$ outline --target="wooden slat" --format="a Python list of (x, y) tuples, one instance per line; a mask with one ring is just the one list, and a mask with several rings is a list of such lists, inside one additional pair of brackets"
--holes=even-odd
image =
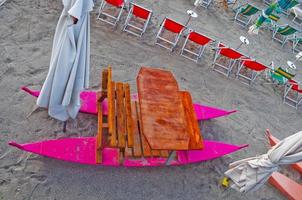
[(134, 122), (133, 121), (131, 110), (131, 103), (130, 88), (129, 84), (124, 84), (125, 96), (125, 103), (126, 115), (127, 133), (127, 146), (131, 148), (133, 147), (133, 136), (134, 132), (133, 125)]
[(133, 148), (129, 148), (126, 144), (125, 153), (125, 157), (129, 157), (127, 158), (132, 157), (133, 157)]
[(168, 157), (169, 155), (169, 151), (165, 150), (161, 150), (160, 153), (161, 153), (161, 157)]
[[(110, 84), (108, 84), (108, 124), (109, 130), (108, 128), (109, 138), (109, 142), (111, 147), (116, 147), (117, 145), (116, 125), (115, 106), (115, 83), (111, 81), (110, 75), (109, 74), (108, 77), (108, 83), (112, 83)], [(110, 70), (109, 73), (110, 74)]]
[(121, 148), (125, 148), (126, 146), (126, 126), (125, 113), (124, 94), (124, 84), (122, 83), (117, 83), (116, 86), (116, 102), (117, 120), (117, 127), (118, 143), (118, 147)]
[(194, 109), (192, 99), (190, 93), (186, 91), (181, 91), (180, 94), (181, 95), (185, 113), (185, 115), (187, 119), (187, 130), (189, 133), (190, 134), (189, 149), (201, 149), (204, 147), (203, 142), (196, 115)]
[(134, 141), (133, 146), (133, 156), (136, 157), (141, 157), (142, 155), (141, 141), (140, 140), (138, 124), (137, 113), (137, 102), (132, 102), (131, 105), (132, 116), (134, 123), (134, 133), (133, 137)]
[(144, 157), (148, 157), (152, 156), (152, 154), (150, 146), (147, 141), (143, 133), (142, 122), (140, 113), (138, 105), (137, 106), (137, 116), (139, 127), (139, 133), (141, 141), (143, 154)]
[(102, 122), (103, 124), (102, 107), (102, 102), (98, 101), (99, 97), (100, 99), (101, 94), (99, 91), (97, 94), (97, 102), (98, 118), (98, 131), (96, 139), (96, 163), (101, 163), (102, 161), (102, 153), (101, 149), (102, 145), (102, 139), (103, 127)]
[(160, 150), (153, 150), (151, 151), (152, 155), (152, 156), (157, 157), (158, 157), (162, 154), (160, 154)]

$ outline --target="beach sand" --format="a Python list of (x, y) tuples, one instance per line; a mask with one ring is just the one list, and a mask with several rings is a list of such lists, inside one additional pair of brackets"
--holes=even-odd
[[(8, 0), (0, 9), (0, 158), (0, 200), (21, 200), (25, 199), (50, 200), (70, 199), (74, 200), (127, 199), (155, 199), (200, 199), (273, 200), (286, 199), (277, 190), (268, 184), (264, 185), (258, 192), (241, 194), (231, 189), (225, 189), (218, 185), (230, 162), (246, 157), (263, 154), (267, 151), (268, 145), (265, 135), (265, 129), (269, 128), (273, 134), (281, 139), (301, 130), (302, 118), (301, 107), (298, 111), (282, 103), (283, 88), (274, 86), (262, 77), (258, 78), (255, 85), (250, 87), (233, 78), (228, 79), (212, 70), (213, 51), (208, 48), (202, 61), (198, 64), (179, 56), (179, 47), (173, 53), (154, 45), (156, 33), (162, 20), (166, 15), (183, 23), (187, 20), (186, 10), (192, 8), (193, 0), (137, 0), (136, 2), (154, 11), (154, 17), (142, 40), (120, 31), (127, 13), (123, 12), (122, 21), (116, 29), (96, 20), (96, 12), (99, 5), (99, 0), (91, 16), (91, 66), (90, 83), (91, 89), (98, 89), (100, 71), (110, 65), (113, 69), (113, 80), (130, 83), (132, 92), (136, 92), (136, 76), (140, 66), (152, 66), (172, 71), (177, 79), (181, 89), (190, 91), (195, 102), (227, 109), (235, 109), (239, 111), (230, 116), (200, 123), (204, 139), (236, 144), (251, 144), (248, 148), (215, 160), (187, 166), (133, 169), (88, 166), (60, 161), (29, 154), (8, 146), (7, 142), (12, 141), (23, 143), (41, 140), (66, 137), (93, 136), (97, 132), (96, 117), (85, 114), (79, 114), (76, 120), (68, 120), (67, 133), (62, 133), (62, 123), (48, 117), (46, 109), (38, 109), (30, 115), (35, 106), (35, 99), (20, 90), (20, 86), (27, 85), (35, 89), (40, 89), (48, 72), (53, 36), (62, 6), (60, 0)], [(216, 3), (207, 10), (198, 7), (199, 18), (191, 20), (190, 26), (200, 32), (234, 47), (240, 45), (239, 35), (247, 35), (247, 31), (231, 21), (234, 14), (231, 10), (225, 11)], [(240, 50), (267, 65), (273, 60), (276, 66), (285, 66), (287, 60), (295, 60), (289, 44), (282, 48), (280, 44), (272, 41), (270, 31), (262, 31), (256, 36), (248, 36), (251, 42), (248, 47), (242, 46)], [(281, 168), (282, 172), (301, 183), (302, 178), (298, 173), (288, 168)], [(264, 6), (259, 0), (254, 3)]]

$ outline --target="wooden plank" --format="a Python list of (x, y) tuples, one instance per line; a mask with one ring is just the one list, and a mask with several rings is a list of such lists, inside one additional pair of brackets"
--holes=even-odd
[(176, 81), (171, 72), (158, 69), (142, 67), (137, 78), (138, 95), (141, 118), (143, 126), (142, 129), (143, 133), (152, 149), (155, 150), (188, 150), (190, 137), (186, 129), (186, 119), (178, 86)]
[(131, 103), (130, 88), (129, 84), (124, 84), (125, 94), (125, 102), (126, 116), (127, 134), (127, 146), (131, 148), (133, 147), (133, 137), (134, 132), (133, 128), (134, 124), (131, 111)]
[(101, 150), (102, 145), (102, 141), (103, 125), (102, 106), (102, 102), (98, 101), (98, 100), (101, 95), (102, 94), (98, 92), (97, 95), (97, 101), (98, 119), (98, 131), (96, 139), (96, 163), (101, 163), (102, 161), (102, 148)]
[(136, 157), (141, 157), (142, 155), (142, 150), (140, 138), (139, 133), (138, 121), (137, 116), (137, 102), (132, 102), (131, 105), (132, 116), (134, 123), (134, 132), (133, 137), (134, 141), (133, 146), (133, 156)]
[(125, 113), (124, 94), (124, 84), (119, 82), (119, 83), (116, 84), (116, 103), (117, 121), (117, 127), (118, 143), (118, 147), (124, 149), (126, 146), (126, 124)]
[[(116, 128), (116, 124), (115, 105), (115, 83), (110, 81), (110, 76), (108, 76), (108, 127), (109, 139), (109, 143), (111, 147), (116, 147), (117, 145), (117, 140)], [(110, 74), (110, 71), (109, 72)]]
[(137, 106), (137, 115), (139, 131), (140, 139), (141, 140), (143, 156), (145, 157), (149, 157), (152, 156), (151, 148), (145, 137), (143, 133), (143, 128), (142, 128), (143, 126), (141, 118), (141, 116), (138, 105)]
[(152, 150), (151, 152), (152, 156), (156, 157), (160, 157), (161, 156), (160, 151), (161, 150)]
[(133, 148), (129, 148), (126, 144), (125, 153), (125, 157), (129, 157), (127, 158), (132, 157), (133, 157)]
[(181, 91), (180, 93), (182, 97), (182, 100), (186, 117), (187, 119), (187, 129), (190, 135), (189, 148), (190, 149), (201, 149), (204, 147), (202, 138), (196, 115), (194, 109), (192, 99), (190, 93), (186, 91)]
[(169, 155), (169, 151), (167, 150), (162, 150), (160, 151), (161, 157), (168, 157)]

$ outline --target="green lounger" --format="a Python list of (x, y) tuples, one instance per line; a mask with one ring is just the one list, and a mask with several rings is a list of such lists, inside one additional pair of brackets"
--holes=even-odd
[(245, 6), (240, 6), (237, 10), (234, 20), (234, 22), (238, 23), (240, 25), (245, 27), (249, 24), (251, 20), (253, 15), (257, 13), (260, 9), (256, 7), (255, 6), (250, 4), (246, 4)]
[[(273, 34), (272, 39), (277, 41), (281, 43), (282, 45), (282, 46), (290, 39), (294, 38), (295, 34), (297, 31), (298, 30), (294, 28), (289, 25), (286, 25), (282, 26), (275, 26), (273, 30)], [(279, 39), (278, 37), (279, 35)]]

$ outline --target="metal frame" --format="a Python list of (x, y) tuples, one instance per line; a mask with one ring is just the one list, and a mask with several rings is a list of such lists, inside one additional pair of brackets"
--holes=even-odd
[[(294, 34), (285, 36), (279, 33), (278, 34), (278, 29), (281, 27), (285, 27), (288, 25), (278, 26), (276, 25), (274, 29), (273, 28), (272, 40), (275, 40), (281, 43), (282, 45), (282, 47), (291, 39), (295, 38), (295, 32)], [(280, 35), (281, 39), (278, 38), (277, 35)]]
[[(160, 36), (160, 35), (164, 29), (164, 27), (166, 19), (167, 19), (171, 20), (175, 22), (175, 21), (169, 18), (165, 17), (156, 36), (156, 39), (155, 44), (156, 44), (162, 47), (171, 51), (173, 51), (177, 44), (185, 28), (185, 27), (183, 24), (184, 28), (180, 31), (181, 32), (177, 34), (174, 39), (174, 42), (166, 39)], [(171, 45), (173, 46), (170, 48), (160, 43), (159, 42), (159, 41), (163, 41)], [(180, 23), (179, 23), (179, 24), (183, 25)], [(176, 23), (178, 23), (177, 21)]]
[[(137, 4), (130, 2), (130, 5), (131, 7), (126, 19), (123, 30), (124, 31), (139, 37), (143, 37), (142, 36), (145, 32), (150, 21), (153, 13), (152, 10), (147, 9)], [(133, 24), (130, 23), (130, 21), (132, 18), (133, 14), (133, 10), (134, 6), (140, 7), (141, 8), (149, 12), (149, 15), (147, 19), (145, 20), (143, 28), (138, 27)], [(129, 29), (127, 29), (128, 26), (135, 29), (136, 30), (140, 32), (141, 33), (137, 33), (133, 31), (132, 31)]]
[[(250, 23), (254, 15), (248, 16), (242, 14), (241, 11), (242, 6), (249, 5), (251, 5), (257, 8), (257, 7), (251, 4), (245, 4), (243, 5), (238, 7), (234, 18), (234, 22), (240, 25), (240, 26), (247, 27)], [(241, 19), (239, 18), (240, 16), (241, 18)]]
[[(120, 10), (117, 16), (112, 15), (108, 13), (104, 12), (105, 7), (107, 4), (111, 5), (111, 4), (107, 3), (106, 0), (102, 0), (101, 4), (99, 8), (97, 19), (114, 26), (114, 28), (117, 24), (117, 23), (120, 19), (122, 13), (125, 6), (125, 4), (124, 2), (121, 8), (120, 6), (120, 8), (113, 5), (111, 6), (113, 6), (120, 9)], [(113, 22), (108, 20), (108, 19), (100, 17), (102, 16), (102, 15), (113, 20)]]
[[(230, 48), (228, 47), (219, 47), (219, 44), (222, 44), (220, 43), (218, 43), (218, 45), (216, 49), (214, 58), (213, 63), (213, 70), (226, 76), (229, 77), (232, 70), (236, 63), (237, 63), (238, 59), (234, 59), (228, 58), (229, 61), (227, 65), (223, 65), (217, 62), (218, 59), (221, 58), (220, 53), (221, 49), (226, 48)], [(223, 69), (224, 71), (220, 70)], [(224, 55), (223, 57), (225, 57)]]
[[(241, 61), (236, 74), (236, 79), (243, 78), (243, 79), (248, 81), (248, 83), (244, 82), (243, 83), (245, 84), (252, 85), (252, 84), (259, 75), (265, 71), (265, 70), (258, 72), (248, 68), (244, 66), (244, 61), (247, 60), (253, 60), (251, 59), (245, 59), (241, 60)], [(248, 70), (252, 71), (251, 76), (245, 76), (245, 75), (240, 73), (240, 72), (243, 68), (247, 68)], [(254, 59), (253, 61), (255, 61)]]
[[(188, 41), (192, 41), (189, 39), (190, 35), (190, 34), (194, 31), (190, 32), (187, 36), (183, 46), (181, 50), (181, 53), (180, 54), (184, 57), (189, 59), (197, 63), (198, 63), (199, 60), (202, 56), (205, 49), (208, 44), (214, 41), (212, 38), (205, 36), (208, 38), (212, 40), (210, 41), (204, 45), (197, 44), (200, 46), (198, 49), (197, 53), (185, 48), (188, 42)], [(186, 52), (194, 56), (196, 56), (196, 58), (195, 59), (184, 54)], [(194, 33), (196, 33), (201, 35), (203, 35), (197, 32)]]
[(283, 100), (283, 103), (295, 108), (296, 109), (298, 109), (299, 104), (302, 102), (302, 94), (297, 91), (293, 90), (294, 94), (296, 97), (294, 99), (288, 96), (289, 94), (292, 90), (293, 85), (288, 82), (289, 83), (285, 84)]
[(212, 0), (200, 0), (199, 3), (200, 6), (205, 8), (208, 9), (208, 8), (212, 2)]
[(301, 37), (295, 37), (296, 38), (292, 39), (293, 47), (293, 53), (298, 52), (300, 52), (302, 49), (302, 45), (300, 41), (299, 43), (300, 38), (302, 39)]

